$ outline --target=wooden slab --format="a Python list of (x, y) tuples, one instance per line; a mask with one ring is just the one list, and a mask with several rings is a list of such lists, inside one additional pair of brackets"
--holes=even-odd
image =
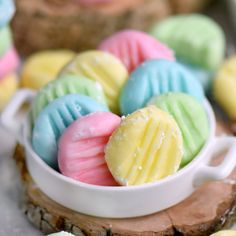
[[(38, 188), (30, 177), (25, 164), (24, 157), (24, 149), (18, 145), (15, 151), (14, 157), (20, 170), (25, 189), (25, 199), (24, 212), (31, 222), (37, 226), (40, 230), (46, 234), (62, 230), (68, 231), (80, 236), (89, 235), (96, 236), (94, 235), (139, 236), (168, 236), (179, 235), (208, 236), (213, 232), (224, 227), (229, 227), (234, 220), (235, 216), (236, 202), (236, 168), (233, 172), (226, 180), (208, 183), (196, 190), (191, 196), (181, 203), (169, 209), (162, 212), (143, 217), (128, 219), (110, 219), (98, 218), (85, 215), (67, 209), (51, 200), (43, 193)], [(218, 124), (217, 133), (221, 135), (224, 134), (230, 134), (229, 128), (218, 118)], [(219, 163), (222, 157), (214, 161)]]

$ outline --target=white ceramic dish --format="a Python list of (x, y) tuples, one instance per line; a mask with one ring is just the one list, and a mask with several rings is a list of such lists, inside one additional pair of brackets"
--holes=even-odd
[[(137, 217), (157, 212), (170, 207), (180, 202), (190, 195), (197, 187), (207, 181), (223, 179), (229, 175), (236, 165), (236, 138), (232, 137), (215, 137), (215, 118), (211, 107), (207, 100), (203, 102), (208, 116), (210, 127), (210, 135), (205, 145), (192, 162), (175, 174), (155, 183), (147, 184), (139, 186), (121, 187), (108, 187), (96, 186), (78, 182), (62, 175), (51, 168), (41, 160), (33, 150), (31, 144), (31, 129), (29, 119), (26, 119), (22, 126), (21, 131), (16, 133), (15, 121), (14, 117), (24, 102), (32, 99), (33, 93), (27, 90), (22, 90), (17, 93), (1, 116), (2, 125), (17, 136), (20, 143), (25, 147), (27, 166), (30, 173), (35, 182), (42, 191), (53, 200), (66, 207), (85, 214), (101, 217), (118, 218)], [(207, 164), (214, 158), (216, 154), (223, 151), (227, 151), (226, 157), (219, 166), (212, 167)]]

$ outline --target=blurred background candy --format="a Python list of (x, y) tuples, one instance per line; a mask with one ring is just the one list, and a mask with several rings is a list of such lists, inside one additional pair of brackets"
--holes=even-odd
[(214, 99), (221, 107), (226, 113), (232, 122), (233, 123), (232, 127), (234, 132), (236, 133), (236, 126), (235, 128), (236, 120), (236, 57), (235, 55), (231, 57), (225, 60), (225, 61), (220, 68), (214, 79), (213, 86), (213, 92)]
[(225, 55), (225, 38), (224, 33), (220, 26), (214, 21), (210, 18), (204, 15), (198, 14), (192, 14), (190, 15), (182, 15), (174, 16), (160, 22), (153, 26), (150, 30), (151, 35), (152, 35), (162, 42), (166, 44), (173, 49), (176, 55), (177, 59), (183, 61), (186, 67), (190, 66), (190, 70), (197, 79), (199, 75), (198, 71), (202, 71), (200, 79), (199, 79), (206, 89), (207, 91), (211, 83), (212, 73), (215, 73), (222, 62)]
[(12, 44), (12, 36), (11, 31), (8, 25), (1, 27), (0, 30), (0, 37), (1, 41), (0, 48), (0, 57), (2, 57), (11, 46)]
[(18, 87), (18, 79), (17, 75), (13, 72), (12, 73), (7, 75), (0, 80), (0, 111), (3, 110), (6, 105), (11, 98), (14, 94), (16, 91)]
[(0, 28), (4, 27), (5, 26), (9, 23), (12, 18), (15, 11), (15, 8), (13, 0), (1, 0), (0, 3)]
[(55, 79), (59, 71), (70, 61), (71, 61), (75, 54), (74, 52), (67, 50), (46, 50), (48, 51), (43, 51), (36, 53), (29, 57), (28, 57), (23, 66), (21, 73), (21, 87), (30, 88), (35, 90), (39, 90), (41, 88), (49, 82)]
[(12, 17), (15, 11), (14, 4), (12, 0), (0, 0), (0, 112), (2, 111), (13, 95), (17, 89), (18, 85), (18, 81), (16, 71), (20, 63), (18, 55), (14, 47), (13, 42), (11, 30), (9, 24)]
[(15, 72), (18, 67), (20, 62), (16, 51), (13, 47), (12, 47), (7, 50), (7, 51), (0, 59), (0, 78), (2, 78), (10, 73)]
[(224, 34), (222, 30), (217, 23), (210, 18), (206, 16), (198, 14), (193, 14), (191, 15), (180, 15), (171, 17), (163, 21), (156, 25), (151, 29), (150, 33), (162, 42), (167, 44), (171, 48), (175, 51), (177, 57), (183, 60), (192, 64), (197, 65), (211, 71), (217, 69), (221, 63), (223, 59), (225, 50), (225, 41)]

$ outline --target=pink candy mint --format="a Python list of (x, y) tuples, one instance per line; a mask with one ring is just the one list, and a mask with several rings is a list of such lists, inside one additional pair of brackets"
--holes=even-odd
[(119, 125), (121, 121), (121, 117), (109, 112), (97, 112), (80, 118), (71, 124), (62, 135), (59, 142), (59, 152), (58, 157), (59, 167), (62, 174), (85, 183), (104, 186), (116, 186), (118, 185), (111, 174), (106, 164), (104, 151), (105, 147), (109, 140), (109, 138), (114, 131)]
[(168, 48), (168, 47), (161, 43), (151, 36), (143, 32), (132, 30), (124, 30), (116, 33), (103, 41), (99, 46), (98, 49), (104, 51), (108, 52), (114, 55), (120, 59), (125, 65), (129, 72), (131, 72), (143, 62), (150, 59), (162, 59), (171, 60), (171, 61), (175, 60), (172, 50)]
[(0, 80), (4, 78), (7, 75), (15, 71), (19, 65), (19, 58), (17, 53), (15, 49), (14, 48), (10, 48), (0, 59)]

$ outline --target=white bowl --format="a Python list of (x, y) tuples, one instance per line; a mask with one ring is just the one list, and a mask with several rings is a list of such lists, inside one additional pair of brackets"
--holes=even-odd
[[(19, 138), (19, 142), (24, 146), (26, 153), (26, 160), (28, 169), (33, 179), (40, 189), (50, 198), (60, 204), (75, 211), (93, 216), (115, 218), (124, 218), (141, 216), (157, 212), (170, 207), (182, 201), (186, 198), (200, 185), (209, 180), (218, 180), (227, 177), (235, 167), (236, 163), (236, 138), (232, 137), (225, 137), (215, 138), (215, 116), (207, 99), (204, 104), (208, 117), (210, 128), (210, 133), (207, 142), (195, 159), (185, 167), (173, 175), (165, 178), (157, 182), (138, 186), (120, 187), (107, 187), (91, 185), (76, 181), (57, 172), (51, 168), (33, 151), (31, 143), (31, 123), (27, 118), (25, 121), (20, 132), (15, 133), (16, 127), (14, 127), (14, 117), (17, 112), (24, 101), (32, 99), (33, 93), (27, 90), (22, 90), (17, 93), (7, 108), (2, 114), (1, 121), (4, 127), (15, 134)], [(212, 167), (207, 164), (214, 158), (216, 154), (227, 149), (227, 154), (220, 166)]]

